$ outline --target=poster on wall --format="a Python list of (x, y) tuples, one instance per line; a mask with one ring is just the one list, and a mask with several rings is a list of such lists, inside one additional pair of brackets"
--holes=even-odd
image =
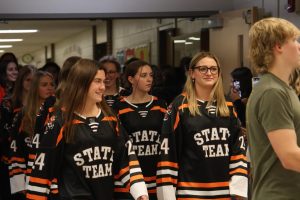
[(121, 64), (124, 64), (125, 60), (125, 51), (123, 50), (119, 50), (121, 51), (117, 51), (116, 56), (117, 61)]
[(126, 61), (135, 56), (135, 52), (134, 54), (135, 50), (134, 48), (127, 48), (125, 51), (125, 61)]
[(140, 46), (139, 46), (135, 48), (135, 57), (139, 58), (140, 59), (149, 63), (150, 61), (150, 44), (145, 44)]
[(150, 43), (146, 43), (148, 44), (144, 44), (133, 47), (129, 47), (125, 49), (120, 49), (122, 50), (117, 51), (116, 56), (117, 60), (122, 64), (123, 64), (128, 60), (133, 57), (135, 57), (147, 62), (150, 63), (151, 57), (150, 59), (150, 54), (151, 50), (150, 47)]

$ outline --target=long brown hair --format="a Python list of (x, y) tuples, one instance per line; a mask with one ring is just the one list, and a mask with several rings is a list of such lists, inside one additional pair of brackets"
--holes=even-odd
[[(210, 99), (207, 105), (212, 105), (213, 101), (216, 100), (217, 102), (217, 114), (221, 116), (229, 116), (229, 110), (226, 104), (225, 96), (224, 93), (222, 80), (220, 63), (218, 59), (214, 54), (207, 52), (200, 52), (193, 57), (190, 63), (189, 70), (195, 70), (193, 69), (200, 60), (206, 57), (208, 57), (214, 59), (217, 64), (219, 68), (218, 77), (218, 79), (212, 90), (210, 94)], [(201, 115), (198, 105), (196, 95), (196, 91), (195, 84), (192, 79), (192, 78), (189, 73), (187, 77), (187, 79), (184, 87), (184, 91), (186, 95), (184, 99), (187, 99), (188, 105), (189, 110), (192, 115), (193, 116), (197, 115)]]
[(70, 71), (70, 70), (74, 65), (77, 61), (81, 59), (81, 57), (76, 56), (72, 56), (68, 58), (64, 61), (64, 62), (61, 70), (59, 74), (59, 83), (56, 90), (56, 97), (58, 101), (59, 99), (61, 94), (64, 89), (68, 75)]
[[(74, 111), (80, 112), (84, 108), (86, 101), (86, 97), (90, 86), (98, 70), (102, 70), (105, 72), (103, 66), (99, 66), (95, 61), (88, 59), (80, 59), (71, 69), (68, 76), (65, 86), (64, 90), (62, 91), (61, 96), (60, 102), (58, 106), (63, 109), (64, 131), (64, 135), (66, 142), (71, 143), (74, 139), (74, 133), (73, 127)], [(105, 116), (112, 115), (111, 110), (103, 99), (97, 106), (101, 109)]]
[(24, 109), (24, 113), (22, 121), (23, 129), (25, 132), (31, 136), (33, 135), (34, 131), (36, 116), (38, 112), (41, 105), (41, 98), (39, 92), (40, 81), (42, 77), (49, 76), (53, 81), (54, 82), (53, 76), (48, 72), (42, 71), (37, 71), (34, 75), (32, 80), (30, 89), (29, 89), (27, 98), (25, 102)]
[(28, 98), (25, 96), (24, 89), (24, 82), (29, 75), (34, 74), (34, 73), (36, 70), (36, 68), (34, 66), (30, 65), (24, 65), (19, 71), (18, 76), (15, 83), (11, 98), (12, 102), (12, 107), (15, 108), (21, 107), (23, 103), (23, 98)]

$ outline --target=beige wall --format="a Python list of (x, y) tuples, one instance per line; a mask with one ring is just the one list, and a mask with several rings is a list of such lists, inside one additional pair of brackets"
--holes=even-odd
[(55, 44), (55, 60), (58, 65), (61, 66), (65, 60), (66, 59), (71, 56), (79, 56), (84, 58), (88, 58), (92, 59), (93, 57), (92, 36), (92, 28), (89, 29), (84, 31), (80, 33), (73, 36), (71, 36), (65, 40), (62, 41)]
[(248, 67), (250, 66), (248, 55), (248, 33), (250, 26), (246, 24), (242, 16), (243, 10), (239, 10), (237, 11), (233, 11), (220, 14), (219, 17), (223, 17), (223, 28), (217, 29), (210, 29), (210, 51), (217, 55), (220, 60), (222, 67), (224, 88), (226, 93), (228, 92), (230, 83), (230, 73), (235, 67), (240, 67), (239, 58), (239, 50), (238, 35), (243, 35), (244, 39), (244, 65)]

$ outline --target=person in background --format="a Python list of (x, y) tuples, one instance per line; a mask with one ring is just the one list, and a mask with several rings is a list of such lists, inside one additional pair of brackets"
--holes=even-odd
[(38, 110), (40, 106), (49, 96), (53, 95), (54, 91), (54, 81), (52, 76), (49, 72), (39, 71), (33, 75), (28, 94), (23, 106), (15, 113), (10, 132), (10, 150), (9, 155), (10, 159), (9, 168), (10, 179), (11, 193), (16, 195), (18, 200), (21, 199), (25, 199), (26, 184), (26, 180), (30, 174), (34, 159), (35, 155), (31, 150), (33, 144), (35, 144), (38, 140), (34, 134), (35, 120), (36, 115)]
[[(138, 60), (131, 63), (126, 67), (125, 76), (132, 89), (131, 88), (132, 93), (128, 96), (123, 98), (113, 106), (120, 120), (132, 141), (134, 149), (138, 158), (148, 190), (150, 200), (156, 200), (156, 166), (158, 161), (159, 155), (160, 137), (163, 118), (166, 111), (166, 103), (160, 99), (149, 94), (153, 83), (153, 74), (152, 67), (146, 62)], [(128, 190), (122, 199), (132, 199)], [(123, 187), (118, 190), (123, 191)]]
[(130, 186), (131, 193), (137, 200), (147, 200), (147, 192), (138, 162), (132, 149), (132, 145), (122, 128), (106, 103), (102, 98), (105, 88), (105, 71), (102, 66), (98, 66), (95, 61), (87, 59), (80, 59), (70, 70), (64, 89), (61, 94), (59, 103), (47, 126), (43, 139), (37, 151), (36, 158), (34, 162), (34, 168), (31, 174), (27, 195), (27, 199), (49, 199), (50, 187), (53, 179), (57, 179), (58, 187), (58, 191), (57, 196), (61, 199), (72, 199), (109, 200), (113, 199), (114, 193), (114, 180), (117, 185), (124, 184)]
[(15, 53), (10, 52), (6, 52), (2, 54), (0, 58), (0, 62), (5, 61), (12, 61), (16, 63), (17, 63), (18, 66), (18, 61), (15, 55), (13, 54)]
[(252, 183), (252, 199), (258, 200), (263, 199), (281, 200), (284, 199), (295, 200), (300, 198), (300, 150), (299, 146), (300, 130), (300, 105), (299, 100), (295, 92), (289, 85), (289, 78), (292, 72), (300, 66), (300, 45), (298, 41), (300, 34), (300, 30), (293, 24), (285, 19), (277, 18), (266, 18), (257, 22), (250, 28), (249, 35), (250, 57), (257, 73), (261, 74), (260, 80), (253, 89), (248, 101), (246, 110), (247, 124), (247, 128), (253, 180)]
[(120, 79), (121, 67), (120, 65), (114, 57), (110, 55), (102, 57), (99, 61), (101, 65), (103, 65), (106, 71), (105, 89), (104, 96), (104, 97), (107, 103), (111, 108), (115, 102), (120, 99), (124, 90), (120, 85)]
[(56, 64), (57, 63), (50, 61), (52, 62), (48, 62), (41, 68), (40, 69), (40, 70), (48, 72), (51, 74), (52, 74), (53, 77), (55, 82), (53, 83), (55, 83), (55, 87), (59, 86), (58, 85), (58, 81), (60, 70), (60, 66)]
[(10, 195), (11, 193), (10, 189), (9, 174), (8, 168), (9, 164), (9, 133), (13, 119), (14, 113), (15, 112), (22, 107), (26, 100), (33, 74), (37, 70), (32, 66), (25, 66), (20, 69), (18, 77), (15, 84), (14, 89), (11, 96), (4, 98), (0, 105), (0, 146), (1, 170), (0, 177), (1, 183), (0, 194), (2, 197), (2, 199), (11, 199)]
[(188, 74), (183, 93), (176, 98), (169, 107), (163, 123), (161, 139), (161, 157), (158, 163), (157, 172), (157, 192), (159, 200), (192, 199), (247, 199), (248, 177), (247, 179), (248, 171), (245, 153), (246, 153), (245, 137), (241, 132), (239, 121), (236, 116), (231, 102), (226, 102), (223, 89), (221, 67), (216, 56), (207, 52), (200, 52), (194, 56), (190, 63)]
[(4, 61), (0, 62), (0, 104), (4, 97), (9, 96), (12, 94), (14, 84), (17, 78), (18, 74), (18, 66), (16, 62), (12, 61)]
[(232, 77), (230, 92), (230, 97), (233, 103), (238, 116), (244, 128), (246, 127), (246, 117), (245, 119), (246, 113), (246, 106), (248, 98), (249, 97), (252, 90), (252, 73), (250, 69), (246, 67), (239, 67), (234, 69), (231, 73), (231, 79)]
[(295, 91), (299, 99), (300, 99), (300, 68), (296, 68), (298, 69), (295, 69), (291, 75), (289, 80), (289, 84)]

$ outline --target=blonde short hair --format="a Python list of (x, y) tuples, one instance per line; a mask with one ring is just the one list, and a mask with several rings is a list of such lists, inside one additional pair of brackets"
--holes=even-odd
[(288, 21), (284, 19), (279, 18), (275, 18), (266, 18), (259, 21), (254, 24), (251, 28), (249, 32), (250, 46), (250, 57), (254, 65), (254, 68), (257, 73), (263, 73), (267, 72), (269, 68), (272, 64), (274, 60), (273, 48), (278, 44), (281, 45), (285, 43), (289, 39), (300, 36), (300, 31), (295, 25)]

